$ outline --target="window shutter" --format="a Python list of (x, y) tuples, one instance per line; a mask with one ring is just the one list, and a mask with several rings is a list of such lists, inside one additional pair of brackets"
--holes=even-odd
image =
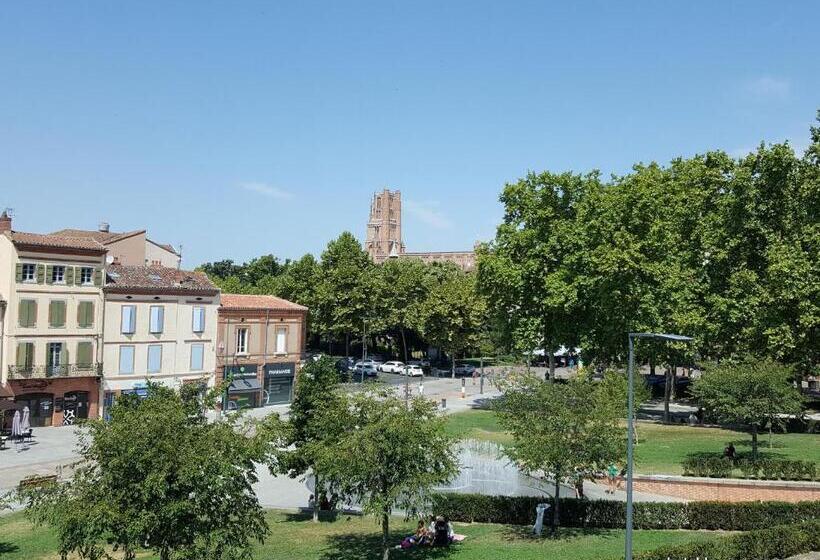
[(16, 282), (22, 282), (22, 271), (23, 267), (22, 263), (17, 263), (16, 266)]
[(63, 343), (61, 348), (60, 355), (60, 365), (62, 366), (62, 370), (67, 373), (68, 372), (69, 358), (69, 354), (67, 344)]
[(26, 366), (27, 349), (26, 347), (28, 343), (18, 343), (17, 347), (16, 364), (18, 367), (22, 367)]
[(102, 284), (102, 276), (103, 272), (101, 268), (96, 268), (93, 273), (93, 282), (95, 286), (101, 286)]
[(31, 327), (35, 327), (37, 320), (37, 304), (36, 300), (29, 300), (27, 307), (27, 322), (26, 326)]
[(71, 266), (66, 266), (64, 272), (64, 278), (66, 285), (73, 285), (74, 283), (75, 271), (75, 267)]
[(94, 302), (86, 302), (86, 327), (92, 327), (94, 323)]
[(45, 266), (41, 264), (37, 264), (39, 265), (36, 265), (36, 279), (37, 283), (41, 284), (44, 282), (45, 276)]
[(47, 265), (45, 271), (45, 280), (47, 284), (49, 284), (53, 283), (53, 266), (51, 265)]
[(87, 341), (82, 341), (77, 343), (77, 355), (76, 360), (78, 365), (89, 367), (92, 363), (92, 343)]
[(65, 302), (57, 300), (50, 302), (49, 309), (49, 325), (52, 327), (61, 327), (65, 326), (65, 315), (66, 307)]
[(56, 310), (55, 301), (51, 301), (49, 304), (48, 315), (49, 326), (53, 327), (56, 326)]
[(20, 300), (18, 308), (18, 322), (19, 326), (24, 327), (28, 327), (28, 301), (24, 300)]

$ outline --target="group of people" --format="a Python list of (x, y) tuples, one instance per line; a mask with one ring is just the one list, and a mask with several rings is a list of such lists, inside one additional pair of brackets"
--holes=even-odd
[(407, 549), (416, 546), (449, 546), (450, 543), (463, 541), (466, 536), (454, 533), (452, 525), (446, 516), (430, 516), (429, 526), (424, 519), (419, 519), (415, 533), (404, 538), (401, 543), (395, 547), (397, 548)]
[(614, 494), (616, 490), (622, 489), (626, 474), (626, 469), (625, 467), (619, 470), (617, 466), (613, 463), (608, 466), (606, 471), (607, 479), (607, 488), (604, 493)]

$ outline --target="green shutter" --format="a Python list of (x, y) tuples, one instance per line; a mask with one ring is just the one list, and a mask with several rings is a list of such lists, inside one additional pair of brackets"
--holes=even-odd
[(34, 327), (36, 326), (37, 305), (35, 300), (20, 300), (18, 313), (19, 315), (19, 326), (27, 328)]
[(41, 264), (37, 264), (39, 265), (36, 265), (36, 280), (38, 284), (40, 284), (44, 283), (45, 275), (45, 266)]
[(88, 328), (93, 326), (94, 318), (94, 306), (93, 302), (89, 302), (80, 302), (78, 306), (78, 326), (82, 328)]
[(49, 284), (53, 283), (53, 267), (52, 265), (48, 265), (46, 266), (45, 275), (45, 280), (47, 284)]
[(28, 327), (28, 300), (20, 300), (18, 306), (18, 323), (20, 327)]
[(26, 364), (26, 356), (27, 352), (26, 345), (29, 343), (18, 343), (17, 348), (16, 365), (19, 367), (24, 367)]
[(60, 361), (63, 371), (67, 373), (70, 370), (68, 369), (69, 363), (69, 358), (68, 345), (63, 342), (60, 354)]
[(16, 282), (22, 282), (23, 277), (22, 274), (23, 268), (23, 264), (21, 263), (17, 263), (16, 266)]
[(102, 284), (102, 277), (103, 273), (102, 269), (98, 268), (96, 268), (93, 273), (93, 281), (95, 286), (101, 286)]
[(66, 266), (64, 273), (64, 278), (66, 285), (74, 285), (75, 271), (75, 267), (71, 266)]
[(79, 366), (88, 368), (92, 363), (92, 343), (88, 341), (82, 341), (77, 343), (77, 353), (76, 362)]
[(49, 309), (49, 325), (52, 327), (64, 327), (65, 325), (66, 305), (64, 301), (54, 300), (50, 302)]

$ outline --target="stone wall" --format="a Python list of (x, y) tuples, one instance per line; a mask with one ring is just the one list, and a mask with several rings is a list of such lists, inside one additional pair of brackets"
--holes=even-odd
[(753, 501), (777, 501), (794, 502), (814, 500), (820, 500), (820, 483), (803, 481), (773, 481), (734, 479), (724, 479), (662, 475), (634, 475), (634, 491), (665, 496), (671, 496), (693, 501), (726, 501), (730, 502)]

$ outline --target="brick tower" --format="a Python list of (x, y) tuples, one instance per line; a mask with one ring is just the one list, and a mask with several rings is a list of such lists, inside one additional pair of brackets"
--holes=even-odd
[(406, 251), (401, 235), (401, 191), (391, 191), (385, 188), (382, 192), (375, 192), (371, 204), (370, 214), (367, 227), (367, 235), (365, 245), (365, 249), (375, 263), (381, 263), (389, 257), (398, 257)]

